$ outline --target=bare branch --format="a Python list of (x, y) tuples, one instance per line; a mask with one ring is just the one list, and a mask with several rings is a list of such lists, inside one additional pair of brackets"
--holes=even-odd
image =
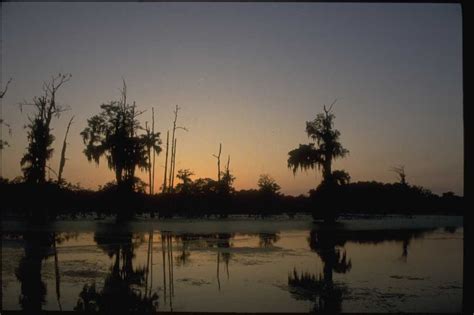
[(54, 174), (54, 175), (58, 176), (58, 174), (54, 171), (55, 170), (50, 167), (51, 166), (46, 165), (45, 164), (45, 168), (46, 168), (53, 172)]
[(10, 78), (6, 84), (5, 88), (0, 94), (0, 99), (3, 98), (3, 97), (6, 93), (8, 89), (8, 87), (10, 83), (12, 80), (12, 78)]
[(70, 74), (59, 74), (59, 76), (57, 77), (59, 80), (58, 84), (56, 85), (54, 85), (55, 80), (53, 78), (53, 85), (52, 87), (53, 91), (57, 91), (61, 85), (62, 85), (70, 80), (72, 76), (72, 74), (68, 73)]
[(176, 129), (180, 129), (188, 132), (189, 130), (185, 127), (177, 126), (179, 127), (174, 128)]
[(402, 184), (406, 184), (406, 176), (405, 172), (404, 165), (399, 165), (395, 167), (392, 167), (390, 170), (394, 172), (400, 177), (400, 181)]
[(326, 115), (328, 115), (331, 111), (333, 106), (337, 101), (337, 97), (329, 107), (329, 109), (326, 108), (326, 105), (323, 105), (323, 109)]
[(20, 108), (20, 112), (23, 112), (23, 106), (37, 106), (37, 104), (33, 103), (28, 103), (28, 102), (24, 100), (23, 102), (18, 103), (18, 104)]
[(333, 105), (337, 102), (337, 97), (330, 106), (328, 111), (329, 113), (332, 109)]
[(213, 153), (213, 156), (217, 159), (218, 175), (218, 180), (220, 183), (220, 158), (221, 154), (222, 144), (220, 143), (219, 147), (219, 151), (218, 155), (214, 155)]

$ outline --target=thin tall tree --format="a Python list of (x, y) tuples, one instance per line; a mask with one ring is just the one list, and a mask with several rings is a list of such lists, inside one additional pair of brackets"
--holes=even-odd
[(171, 180), (170, 189), (173, 190), (174, 188), (175, 169), (176, 154), (177, 144), (177, 138), (175, 138), (174, 141), (172, 156), (172, 163), (171, 176)]
[(176, 130), (181, 129), (185, 131), (188, 131), (188, 129), (184, 127), (180, 126), (177, 126), (178, 113), (180, 108), (177, 104), (174, 111), (174, 117), (172, 133), (171, 146), (171, 154), (170, 167), (170, 171), (168, 183), (168, 190), (172, 192), (173, 186), (174, 172), (176, 156), (176, 141), (175, 134)]
[(219, 151), (217, 155), (213, 154), (213, 155), (217, 160), (217, 167), (218, 173), (217, 171), (218, 177), (218, 181), (219, 183), (221, 178), (220, 163), (220, 158), (221, 154), (222, 144), (220, 143), (219, 147)]
[[(154, 194), (155, 173), (155, 160), (156, 152), (157, 151), (153, 150), (152, 171), (152, 184), (151, 182), (152, 187), (151, 192), (152, 190), (152, 194)], [(154, 107), (152, 107), (152, 134), (155, 134), (155, 120)]]
[(167, 169), (168, 163), (169, 139), (169, 129), (167, 132), (166, 150), (165, 164), (164, 171), (164, 175), (162, 191), (164, 194), (167, 190)]
[[(149, 179), (149, 194), (153, 194), (154, 176), (154, 163), (153, 161), (155, 154), (159, 154), (162, 150), (160, 146), (161, 145), (160, 134), (159, 132), (154, 133), (154, 126), (150, 129), (146, 121), (145, 128), (145, 134), (141, 136), (145, 144), (147, 151), (147, 158), (148, 162), (146, 167), (148, 171)], [(153, 111), (152, 121), (153, 121), (152, 125), (154, 125), (154, 112)]]
[(70, 127), (74, 118), (74, 116), (72, 116), (67, 126), (67, 127), (63, 143), (62, 151), (61, 152), (61, 156), (58, 174), (58, 184), (61, 184), (62, 180), (62, 174), (64, 169), (65, 163), (67, 159), (66, 156), (67, 138)]

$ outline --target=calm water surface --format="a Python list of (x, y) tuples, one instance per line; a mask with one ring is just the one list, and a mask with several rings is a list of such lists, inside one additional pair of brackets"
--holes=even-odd
[(311, 218), (256, 220), (252, 219), (200, 220), (143, 220), (125, 224), (117, 224), (112, 220), (96, 221), (90, 220), (57, 222), (47, 226), (34, 226), (19, 222), (2, 222), (2, 301), (4, 310), (33, 309), (56, 310), (125, 308), (143, 311), (156, 311), (303, 312), (317, 311), (348, 312), (460, 312), (462, 304), (463, 246), (462, 217), (418, 216), (409, 218), (396, 216), (382, 219), (344, 219), (334, 226), (312, 223)]

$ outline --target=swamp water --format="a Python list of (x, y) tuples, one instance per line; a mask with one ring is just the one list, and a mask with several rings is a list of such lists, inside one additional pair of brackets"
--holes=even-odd
[(330, 226), (313, 223), (310, 217), (257, 219), (233, 218), (218, 220), (166, 220), (144, 219), (119, 225), (112, 220), (92, 220), (58, 221), (46, 226), (32, 226), (22, 222), (2, 221), (2, 306), (4, 310), (82, 310), (117, 310), (132, 309), (140, 312), (155, 311), (238, 312), (302, 312), (319, 311), (342, 312), (460, 312), (462, 305), (463, 267), (463, 217), (441, 216), (391, 216), (380, 218), (342, 218), (337, 224)]

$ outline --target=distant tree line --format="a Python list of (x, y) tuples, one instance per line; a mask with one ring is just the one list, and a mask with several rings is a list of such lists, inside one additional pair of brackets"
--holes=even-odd
[[(463, 197), (457, 196), (450, 191), (440, 196), (418, 186), (403, 186), (399, 183), (361, 182), (350, 183), (331, 193), (330, 197), (339, 200), (337, 207), (330, 208), (322, 201), (329, 198), (316, 189), (311, 191), (309, 196), (291, 196), (280, 194), (270, 194), (260, 189), (239, 190), (225, 196), (219, 191), (215, 181), (208, 179), (198, 179), (193, 182), (191, 190), (187, 192), (156, 194), (137, 193), (133, 204), (127, 209), (141, 215), (147, 213), (152, 216), (167, 217), (177, 216), (192, 217), (227, 216), (233, 214), (240, 214), (260, 216), (279, 214), (295, 215), (301, 213), (312, 214), (316, 218), (324, 218), (324, 214), (330, 209), (340, 214), (443, 214), (462, 215), (466, 208)], [(104, 185), (100, 191), (87, 190), (73, 185), (59, 186), (53, 183), (46, 184), (38, 188), (23, 182), (1, 179), (0, 184), (2, 195), (2, 216), (36, 216), (45, 220), (45, 214), (52, 218), (62, 215), (80, 216), (88, 213), (101, 216), (117, 214), (117, 209), (121, 209), (123, 200), (117, 197), (115, 185)], [(42, 204), (40, 200), (49, 200)]]

